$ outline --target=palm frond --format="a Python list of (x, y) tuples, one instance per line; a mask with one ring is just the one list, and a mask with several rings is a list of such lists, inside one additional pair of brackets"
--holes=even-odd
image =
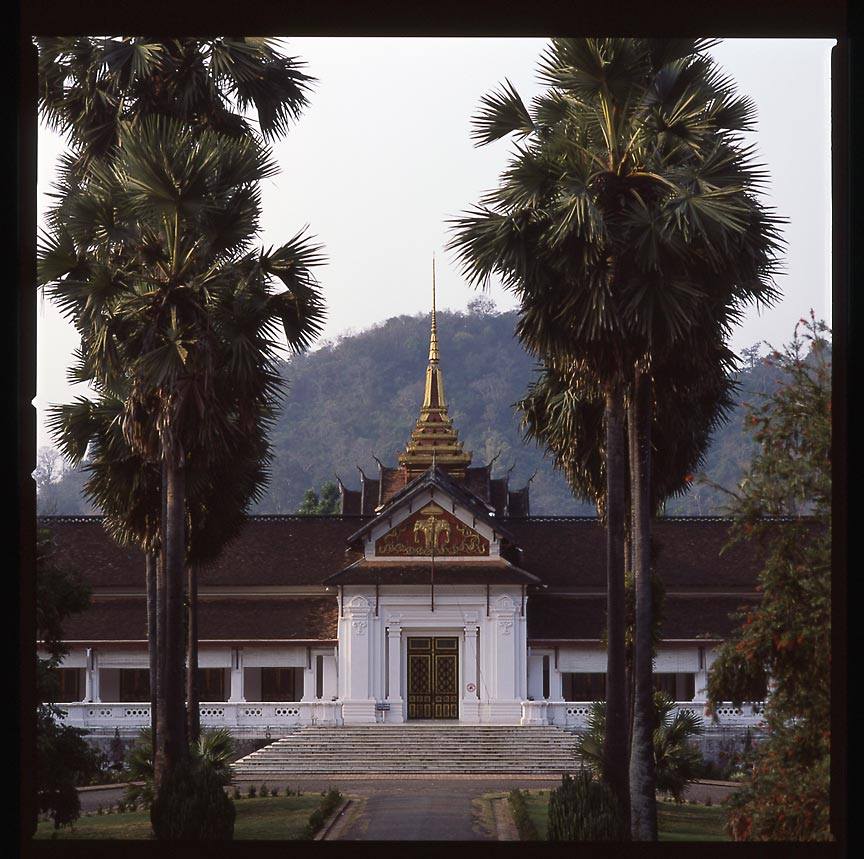
[(535, 125), (527, 108), (513, 85), (508, 79), (497, 89), (482, 97), (479, 110), (472, 119), (472, 129), (470, 135), (476, 146), (485, 145), (513, 133), (518, 138), (525, 137), (535, 131)]

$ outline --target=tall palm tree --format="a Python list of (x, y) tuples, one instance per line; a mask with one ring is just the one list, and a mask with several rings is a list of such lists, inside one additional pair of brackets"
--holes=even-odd
[[(64, 456), (75, 465), (87, 459), (87, 478), (83, 486), (84, 495), (104, 513), (103, 521), (110, 535), (123, 546), (134, 546), (144, 551), (151, 686), (151, 737), (156, 737), (157, 636), (157, 615), (155, 582), (159, 534), (160, 480), (159, 470), (147, 464), (127, 444), (120, 429), (123, 400), (101, 397), (96, 403), (80, 397), (75, 403), (50, 408), (48, 426)], [(186, 680), (187, 732), (190, 744), (197, 741), (200, 731), (197, 688), (197, 570), (212, 561), (241, 528), (249, 505), (259, 499), (270, 477), (266, 467), (271, 456), (266, 437), (271, 422), (264, 420), (257, 436), (244, 437), (244, 449), (232, 449), (205, 470), (190, 461), (188, 497)], [(219, 503), (214, 505), (209, 502), (218, 495)]]
[(541, 59), (540, 72), (550, 89), (527, 108), (510, 83), (485, 98), (475, 124), (475, 140), (482, 145), (512, 133), (522, 139), (498, 188), (484, 196), (479, 207), (455, 219), (453, 242), (468, 280), (482, 285), (495, 273), (520, 297), (518, 336), (547, 366), (558, 369), (577, 364), (591, 367), (609, 401), (623, 399), (628, 412), (630, 485), (637, 596), (637, 674), (634, 731), (629, 772), (632, 833), (637, 840), (657, 838), (650, 744), (651, 704), (649, 538), (650, 534), (651, 414), (659, 389), (651, 389), (667, 359), (688, 352), (712, 360), (703, 343), (725, 338), (747, 302), (770, 302), (777, 294), (771, 277), (778, 245), (777, 219), (763, 209), (753, 194), (764, 177), (737, 134), (752, 127), (753, 102), (736, 96), (732, 82), (720, 74), (706, 52), (712, 43), (703, 40), (554, 39)]
[[(252, 252), (248, 249), (257, 226), (259, 207), (257, 182), (275, 170), (267, 152), (255, 140), (227, 138), (208, 131), (198, 135), (176, 122), (157, 118), (121, 128), (119, 149), (111, 170), (92, 164), (87, 183), (65, 194), (40, 253), (40, 277), (54, 299), (78, 326), (82, 339), (78, 375), (108, 389), (122, 385), (127, 389), (119, 422), (128, 446), (144, 460), (160, 467), (165, 588), (164, 660), (156, 672), (165, 716), (157, 728), (157, 759), (163, 751), (165, 772), (185, 754), (183, 691), (183, 573), (186, 563), (187, 474), (193, 461), (207, 470), (227, 451), (240, 451), (278, 395), (280, 380), (272, 357), (279, 327), (293, 348), (304, 349), (319, 330), (324, 312), (310, 268), (322, 261), (317, 249), (301, 234), (276, 250)], [(270, 288), (275, 277), (288, 288), (278, 293)]]
[[(189, 39), (54, 37), (39, 39), (40, 114), (48, 124), (67, 135), (73, 149), (64, 159), (57, 206), (49, 214), (50, 237), (40, 260), (42, 284), (65, 278), (68, 288), (80, 280), (79, 294), (66, 296), (66, 307), (82, 337), (82, 364), (72, 372), (86, 382), (100, 376), (93, 364), (107, 359), (101, 378), (117, 371), (117, 362), (104, 323), (103, 286), (115, 287), (113, 271), (134, 275), (143, 263), (156, 265), (164, 254), (164, 232), (129, 229), (125, 199), (105, 192), (105, 177), (122, 148), (124, 127), (139, 126), (154, 115), (179, 119), (195, 138), (209, 131), (233, 138), (257, 138), (258, 134), (246, 114), (251, 107), (256, 111), (258, 132), (266, 140), (283, 135), (304, 108), (313, 79), (301, 71), (303, 64), (281, 54), (276, 40), (243, 38)], [(279, 309), (258, 299), (258, 311), (271, 322), (279, 316), (295, 348), (314, 335), (321, 305), (309, 286), (306, 265), (314, 263), (314, 251), (299, 234), (291, 244), (235, 267), (260, 288), (274, 274), (292, 282), (292, 297)], [(165, 637), (166, 625), (164, 526), (167, 519), (167, 484), (152, 453), (159, 450), (160, 433), (145, 421), (147, 408), (156, 403), (137, 401), (138, 429), (127, 414), (124, 426), (150, 454), (141, 460), (157, 470), (157, 485), (165, 498), (157, 515), (158, 531), (147, 554), (147, 580), (149, 585), (148, 606), (151, 642)], [(248, 184), (210, 208), (205, 252), (232, 265), (247, 242), (249, 224), (257, 221), (258, 192)], [(225, 360), (245, 362), (247, 376), (263, 369), (243, 353), (271, 347), (253, 323), (254, 303), (248, 296), (235, 300), (235, 330), (228, 336), (245, 342), (243, 348), (233, 350)], [(174, 580), (171, 619), (176, 644), (178, 584)], [(240, 432), (250, 435), (248, 414)], [(203, 251), (194, 245), (185, 250), (192, 256)], [(161, 691), (154, 702), (164, 711)], [(142, 299), (142, 314), (148, 313), (147, 300)], [(159, 645), (160, 660), (164, 662), (165, 648)], [(176, 534), (179, 522), (175, 515), (172, 527)], [(151, 676), (155, 656), (151, 646)], [(157, 735), (157, 749), (165, 750)]]
[(67, 136), (74, 150), (72, 165), (76, 178), (84, 175), (92, 163), (113, 158), (124, 122), (133, 124), (153, 115), (176, 118), (198, 133), (208, 129), (230, 137), (249, 137), (257, 134), (246, 113), (254, 108), (259, 132), (268, 141), (284, 135), (308, 103), (307, 96), (315, 80), (303, 72), (304, 62), (280, 53), (278, 40), (263, 38), (211, 38), (89, 37), (37, 37), (40, 114), (50, 127)]

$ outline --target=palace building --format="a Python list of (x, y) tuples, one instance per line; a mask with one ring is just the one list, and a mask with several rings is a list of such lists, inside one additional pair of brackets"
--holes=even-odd
[[(362, 472), (359, 490), (341, 485), (340, 516), (251, 516), (240, 535), (199, 576), (199, 665), (202, 726), (227, 726), (239, 737), (277, 737), (300, 725), (355, 725), (444, 719), (469, 724), (584, 726), (590, 702), (605, 697), (605, 536), (595, 518), (531, 516), (528, 486), (514, 487), (464, 450), (448, 412), (438, 344), (433, 292), (430, 344), (420, 413), (403, 452), (371, 478)], [(83, 574), (93, 590), (91, 608), (64, 623), (69, 651), (60, 670), (66, 721), (105, 737), (117, 730), (127, 738), (149, 723), (149, 684), (144, 559), (138, 551), (120, 548), (105, 534), (98, 517), (45, 517), (39, 522), (52, 530), (60, 555)], [(682, 707), (702, 715), (707, 674), (717, 647), (734, 627), (733, 612), (756, 601), (757, 559), (749, 548), (737, 545), (720, 555), (728, 536), (728, 522), (720, 519), (659, 519), (655, 526), (655, 568), (665, 587), (654, 681)], [(756, 704), (722, 707), (711, 718), (729, 727), (757, 726), (762, 708)]]

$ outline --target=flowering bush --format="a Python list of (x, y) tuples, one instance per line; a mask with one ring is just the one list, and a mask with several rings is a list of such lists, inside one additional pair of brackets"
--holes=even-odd
[(728, 801), (728, 829), (734, 840), (827, 840), (831, 838), (829, 814), (830, 760), (831, 511), (831, 364), (825, 324), (812, 319), (800, 321), (791, 344), (766, 358), (784, 372), (776, 389), (761, 405), (751, 406), (748, 420), (761, 447), (736, 493), (731, 509), (736, 521), (732, 539), (755, 542), (765, 558), (759, 582), (762, 599), (757, 607), (739, 615), (743, 625), (722, 647), (709, 677), (708, 694), (713, 705), (732, 690), (732, 698), (746, 700), (750, 689), (766, 674), (772, 679), (764, 710), (768, 738), (754, 750), (751, 781)]

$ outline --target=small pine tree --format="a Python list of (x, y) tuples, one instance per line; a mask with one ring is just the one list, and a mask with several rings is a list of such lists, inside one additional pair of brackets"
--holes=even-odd
[(606, 784), (593, 778), (588, 770), (582, 769), (574, 777), (564, 774), (561, 786), (551, 792), (548, 809), (548, 841), (624, 841), (627, 836), (627, 827), (619, 804), (611, 790)]
[(233, 803), (225, 792), (220, 776), (205, 761), (188, 761), (171, 773), (157, 794), (151, 807), (150, 817), (155, 837), (160, 840), (232, 840), (236, 811)]

